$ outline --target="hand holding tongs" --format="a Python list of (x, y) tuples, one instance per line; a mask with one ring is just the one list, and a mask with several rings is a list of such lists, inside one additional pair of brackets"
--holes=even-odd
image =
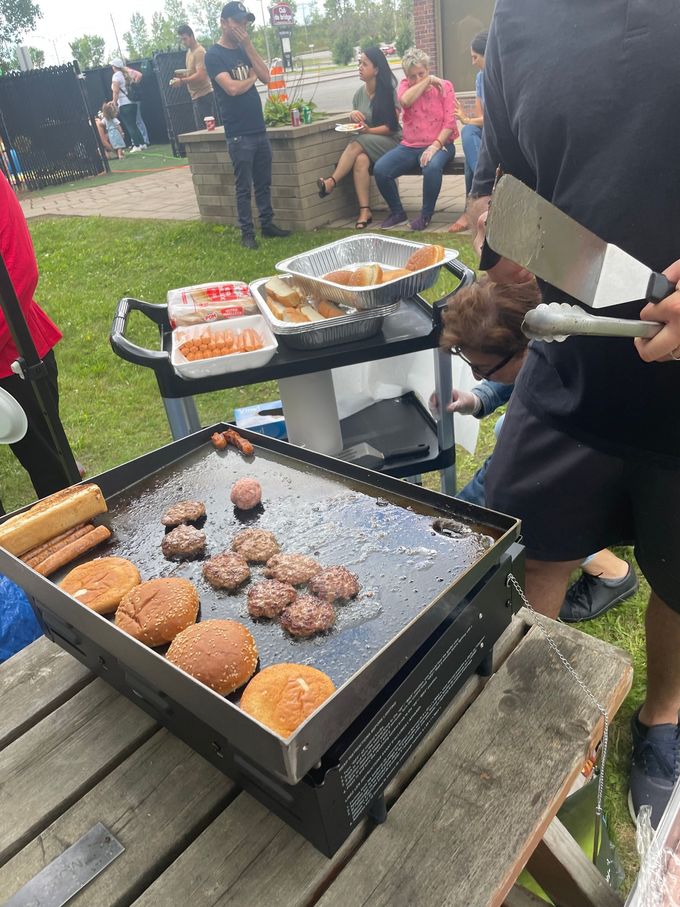
[(544, 303), (527, 313), (522, 325), (522, 331), (529, 339), (561, 342), (571, 335), (585, 335), (615, 337), (636, 337), (649, 338), (654, 336), (665, 326), (661, 323), (657, 322), (594, 316), (578, 306), (565, 303)]

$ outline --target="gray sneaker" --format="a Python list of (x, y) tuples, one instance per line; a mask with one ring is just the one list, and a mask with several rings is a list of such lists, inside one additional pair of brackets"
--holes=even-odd
[(580, 577), (568, 588), (559, 616), (561, 620), (567, 623), (574, 623), (593, 619), (605, 613), (613, 607), (634, 595), (638, 588), (638, 580), (633, 567), (629, 563), (627, 575), (619, 580), (607, 580), (582, 572)]
[(633, 748), (628, 803), (632, 818), (636, 822), (638, 812), (643, 805), (652, 806), (651, 823), (653, 828), (657, 827), (680, 774), (680, 729), (677, 724), (667, 724), (648, 727), (639, 722), (639, 708), (631, 720), (631, 728)]

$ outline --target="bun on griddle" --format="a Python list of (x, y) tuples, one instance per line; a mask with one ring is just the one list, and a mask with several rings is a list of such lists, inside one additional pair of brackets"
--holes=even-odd
[(135, 565), (128, 560), (118, 557), (103, 557), (81, 564), (69, 572), (59, 585), (66, 592), (88, 607), (100, 614), (110, 613), (116, 609), (124, 596), (141, 583), (141, 576)]
[(406, 264), (405, 268), (410, 271), (416, 271), (425, 268), (443, 261), (445, 254), (445, 250), (443, 246), (439, 245), (425, 245), (418, 249), (411, 255)]
[(155, 579), (142, 583), (134, 588), (122, 598), (115, 615), (115, 624), (134, 638), (150, 646), (159, 646), (171, 642), (177, 634), (195, 622), (198, 613), (199, 595), (192, 583), (185, 579), (177, 577)]
[(227, 695), (242, 686), (254, 673), (258, 660), (258, 653), (255, 641), (247, 628), (238, 622), (230, 620), (214, 619), (192, 625), (177, 635), (167, 652), (167, 659), (180, 668), (221, 695)]
[(288, 663), (271, 665), (259, 672), (250, 682), (244, 690), (240, 703), (241, 709), (281, 736), (287, 739), (303, 721), (334, 693), (335, 686), (332, 680), (326, 674), (311, 666)]

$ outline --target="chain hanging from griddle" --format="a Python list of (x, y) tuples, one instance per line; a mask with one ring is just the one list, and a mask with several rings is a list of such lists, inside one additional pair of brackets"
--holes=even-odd
[(537, 625), (543, 634), (550, 647), (576, 683), (602, 716), (604, 724), (600, 758), (600, 765), (597, 790), (593, 851), (593, 863), (596, 863), (600, 845), (601, 827), (603, 812), (605, 772), (608, 753), (609, 733), (609, 718), (607, 710), (598, 700), (582, 679), (566, 657), (561, 651), (544, 622), (542, 616), (533, 607), (528, 600), (520, 584), (513, 574), (509, 572), (506, 582), (506, 586), (511, 586), (516, 591), (525, 607), (532, 613)]

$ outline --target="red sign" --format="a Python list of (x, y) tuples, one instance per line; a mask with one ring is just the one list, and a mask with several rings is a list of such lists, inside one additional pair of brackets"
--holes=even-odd
[(270, 7), (270, 21), (272, 26), (290, 26), (294, 24), (294, 16), (292, 8), (287, 3), (280, 3)]

